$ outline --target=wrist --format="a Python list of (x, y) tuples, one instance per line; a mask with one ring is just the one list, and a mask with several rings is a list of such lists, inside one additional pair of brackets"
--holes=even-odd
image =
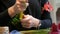
[(36, 28), (40, 26), (40, 24), (41, 24), (39, 19), (36, 19), (35, 22), (34, 27), (36, 27)]
[(37, 25), (36, 23), (36, 28), (39, 27), (41, 23), (40, 24), (40, 20), (37, 19), (37, 23), (36, 21)]

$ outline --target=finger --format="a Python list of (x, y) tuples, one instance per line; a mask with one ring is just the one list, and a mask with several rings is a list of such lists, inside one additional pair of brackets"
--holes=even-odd
[(25, 23), (30, 24), (28, 21), (30, 20), (21, 20), (21, 23)]
[(30, 24), (22, 23), (22, 26), (29, 27), (30, 27)]
[(31, 28), (31, 26), (22, 26), (25, 28)]
[(25, 27), (24, 25), (24, 28), (26, 28), (30, 29), (32, 27)]
[(27, 28), (31, 28), (31, 23), (33, 22), (29, 21), (27, 21), (29, 22), (24, 25), (26, 29)]
[(24, 17), (21, 21), (21, 22), (25, 23), (23, 22), (28, 22), (28, 24), (30, 19), (31, 21), (32, 17), (28, 15), (24, 15), (25, 19)]
[(30, 19), (30, 17), (29, 17), (22, 19), (22, 21), (29, 21)]
[(21, 23), (22, 26), (26, 26), (26, 23)]
[(18, 0), (21, 2), (28, 2), (28, 0)]
[(28, 21), (30, 20), (34, 17), (27, 15), (26, 18), (25, 18), (20, 21), (25, 22), (31, 23)]
[(16, 3), (19, 10), (24, 10), (22, 11), (26, 10), (26, 9), (28, 5), (28, 3), (19, 2), (18, 0), (17, 1)]
[(28, 21), (20, 24), (24, 25), (29, 26), (30, 26), (30, 22), (32, 21)]
[(17, 6), (19, 10), (23, 10), (23, 12), (26, 8), (24, 4), (20, 3), (21, 4), (17, 4)]
[(23, 19), (26, 18), (28, 17), (25, 15), (23, 15)]
[(22, 24), (27, 24), (28, 25), (32, 23), (29, 19), (28, 21), (23, 21)]

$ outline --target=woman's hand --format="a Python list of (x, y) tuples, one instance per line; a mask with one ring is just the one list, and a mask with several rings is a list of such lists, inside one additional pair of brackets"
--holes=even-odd
[(28, 5), (28, 1), (26, 0), (16, 0), (16, 2), (13, 6), (8, 9), (8, 12), (11, 17), (15, 17), (14, 16), (22, 11), (25, 11)]
[(16, 0), (16, 3), (15, 8), (19, 11), (25, 11), (28, 5), (28, 1), (26, 0)]
[(24, 17), (21, 21), (22, 26), (25, 28), (37, 27), (39, 26), (39, 24), (40, 20), (37, 19), (30, 15), (24, 15)]

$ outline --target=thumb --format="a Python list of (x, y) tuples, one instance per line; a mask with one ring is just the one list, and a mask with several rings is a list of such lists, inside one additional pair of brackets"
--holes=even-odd
[(23, 19), (26, 18), (28, 17), (25, 15), (23, 15)]

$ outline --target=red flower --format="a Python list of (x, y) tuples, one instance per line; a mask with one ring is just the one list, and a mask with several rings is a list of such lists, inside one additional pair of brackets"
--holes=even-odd
[(48, 34), (58, 34), (58, 32), (51, 32)]
[(53, 23), (51, 28), (51, 32), (58, 32), (57, 27), (58, 26), (54, 23)]
[(60, 31), (60, 23), (58, 23), (58, 28)]
[(58, 34), (57, 25), (54, 23), (53, 22), (51, 29), (52, 30), (48, 33), (51, 34)]
[(46, 2), (44, 5), (44, 10), (48, 11), (48, 12), (53, 10), (53, 8), (49, 2)]

